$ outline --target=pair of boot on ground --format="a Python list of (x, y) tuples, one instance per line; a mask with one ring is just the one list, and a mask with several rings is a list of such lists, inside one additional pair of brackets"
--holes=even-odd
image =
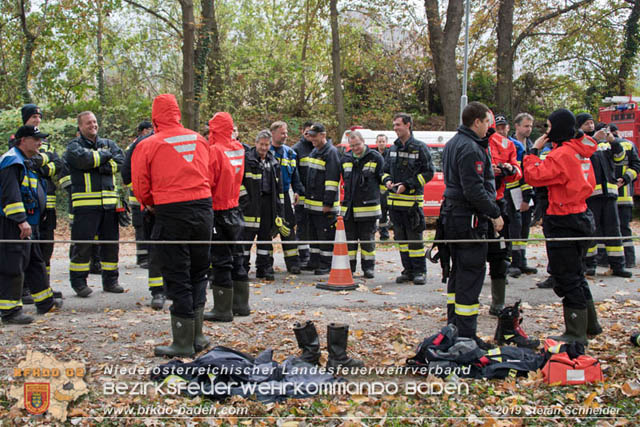
[[(327, 369), (334, 370), (342, 367), (347, 368), (355, 368), (364, 366), (364, 363), (360, 360), (349, 357), (347, 353), (348, 336), (349, 328), (347, 324), (341, 324), (331, 323), (327, 325), (327, 342), (328, 358), (326, 366)], [(300, 359), (308, 363), (315, 365), (319, 365), (320, 354), (320, 343), (318, 334), (313, 321), (307, 321), (303, 324), (296, 322), (293, 327), (298, 346), (302, 351)]]
[(232, 288), (223, 287), (212, 285), (212, 290), (214, 305), (212, 310), (204, 314), (204, 320), (219, 322), (229, 322), (233, 321), (234, 315), (239, 317), (250, 316), (249, 296), (250, 296), (249, 280), (234, 280)]
[(181, 317), (171, 314), (171, 324), (173, 339), (172, 344), (167, 346), (156, 346), (154, 350), (155, 356), (178, 357), (191, 357), (209, 346), (209, 341), (203, 333), (203, 326), (204, 306), (195, 310), (194, 318), (187, 318)]

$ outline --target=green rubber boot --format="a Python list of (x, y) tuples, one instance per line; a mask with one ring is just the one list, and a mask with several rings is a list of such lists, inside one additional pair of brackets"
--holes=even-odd
[(241, 281), (233, 280), (233, 302), (232, 307), (233, 315), (242, 317), (250, 315), (250, 308), (249, 304), (250, 290), (248, 281)]
[(563, 306), (563, 309), (566, 332), (560, 336), (553, 336), (549, 338), (559, 341), (568, 342), (577, 342), (586, 346), (588, 344), (587, 335), (587, 309), (575, 309)]
[(204, 313), (204, 320), (219, 322), (229, 322), (233, 321), (232, 303), (233, 299), (233, 288), (226, 288), (213, 285), (212, 288), (214, 303), (214, 307), (211, 312)]
[(208, 347), (210, 343), (206, 336), (203, 333), (203, 327), (204, 307), (201, 307), (195, 310), (194, 340), (194, 348), (196, 353), (200, 352)]
[(499, 316), (501, 311), (504, 307), (505, 299), (506, 282), (506, 278), (501, 278), (495, 279), (491, 278), (491, 288), (492, 302), (489, 311), (490, 315)]
[(587, 335), (595, 336), (600, 334), (604, 331), (598, 321), (597, 312), (593, 300), (588, 300), (587, 303), (587, 332), (586, 330)]
[(173, 343), (168, 346), (156, 346), (153, 353), (157, 356), (176, 357), (191, 357), (195, 355), (194, 346), (194, 331), (195, 319), (191, 318), (182, 318), (171, 314), (171, 323), (173, 339)]

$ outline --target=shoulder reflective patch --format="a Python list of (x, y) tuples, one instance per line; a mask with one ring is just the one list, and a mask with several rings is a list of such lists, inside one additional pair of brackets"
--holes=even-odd
[(482, 161), (479, 161), (475, 162), (475, 169), (478, 174), (483, 174), (484, 169), (484, 165)]
[(594, 147), (595, 145), (595, 143), (590, 140), (591, 139), (586, 136), (581, 140), (582, 144), (590, 147)]
[(187, 135), (182, 135), (171, 137), (165, 138), (164, 140), (169, 143), (172, 144), (183, 142), (194, 141), (198, 140), (197, 139), (197, 135), (195, 134), (185, 134)]
[(589, 163), (582, 163), (582, 169), (586, 171), (590, 170), (591, 164)]

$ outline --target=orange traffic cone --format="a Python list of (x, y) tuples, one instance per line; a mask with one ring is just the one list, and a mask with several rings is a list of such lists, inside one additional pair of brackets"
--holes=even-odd
[(346, 233), (342, 216), (337, 217), (335, 240), (330, 274), (327, 283), (317, 283), (316, 288), (336, 291), (357, 289), (359, 287), (354, 282), (351, 272), (350, 264), (347, 245)]

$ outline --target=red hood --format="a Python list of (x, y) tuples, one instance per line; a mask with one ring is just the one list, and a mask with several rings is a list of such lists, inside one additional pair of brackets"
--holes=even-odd
[(563, 143), (564, 146), (569, 146), (573, 148), (577, 153), (586, 158), (590, 158), (597, 149), (598, 145), (590, 136), (584, 135), (583, 137), (579, 138), (572, 139)]
[(217, 112), (209, 122), (209, 143), (212, 145), (219, 143), (223, 143), (231, 141), (231, 137), (233, 132), (233, 120), (230, 114), (226, 112)]
[(182, 127), (180, 122), (181, 118), (180, 110), (176, 99), (173, 94), (160, 94), (154, 100), (152, 106), (152, 120), (156, 132), (160, 132), (167, 129), (177, 127)]

